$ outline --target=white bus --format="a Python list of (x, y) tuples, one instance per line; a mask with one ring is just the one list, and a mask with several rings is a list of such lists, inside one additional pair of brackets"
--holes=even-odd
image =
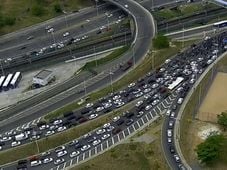
[(169, 90), (172, 90), (180, 84), (184, 79), (183, 77), (177, 77), (177, 79), (171, 83), (168, 87)]
[(13, 78), (13, 74), (8, 74), (8, 75), (5, 81), (4, 82), (3, 87), (2, 85), (3, 90), (7, 91), (8, 89), (9, 91), (9, 84), (12, 78)]
[(22, 77), (21, 72), (16, 72), (12, 80), (11, 81), (9, 86), (11, 87), (9, 88), (16, 88)]

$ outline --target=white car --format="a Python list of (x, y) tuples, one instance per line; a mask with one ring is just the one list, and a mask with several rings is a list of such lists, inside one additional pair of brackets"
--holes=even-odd
[(57, 153), (57, 157), (61, 157), (67, 154), (67, 152), (68, 151), (65, 150), (61, 151)]
[(122, 102), (120, 102), (116, 104), (117, 109), (118, 108), (124, 105), (126, 103)]
[(65, 32), (63, 35), (63, 37), (69, 36), (69, 32)]
[(22, 143), (19, 141), (15, 141), (11, 143), (11, 146), (14, 147), (20, 145)]
[(66, 127), (64, 126), (60, 127), (56, 130), (59, 132), (63, 132), (62, 131), (66, 130)]
[(169, 116), (171, 112), (171, 110), (167, 110), (166, 115)]
[(175, 154), (174, 156), (175, 160), (177, 163), (181, 161), (180, 160), (179, 156)]
[(85, 107), (88, 108), (92, 107), (93, 105), (93, 103), (87, 103)]
[(112, 125), (109, 123), (107, 123), (103, 125), (103, 128), (107, 128)]
[(94, 118), (98, 117), (98, 114), (91, 114), (89, 117), (90, 121), (92, 119), (96, 119)]
[(117, 116), (113, 118), (114, 123), (115, 122), (120, 119), (120, 116)]
[(105, 129), (109, 132), (113, 130), (114, 128), (114, 126), (109, 126), (109, 127)]
[(61, 151), (65, 150), (65, 146), (60, 146), (56, 148), (55, 151), (56, 153)]
[(137, 98), (142, 96), (143, 94), (143, 92), (138, 92), (140, 93), (135, 94), (135, 98), (136, 96)]
[(58, 165), (66, 161), (62, 158), (59, 159), (55, 160), (54, 163), (56, 165)]
[(13, 138), (9, 136), (9, 137), (6, 136), (1, 139), (0, 140), (2, 142), (6, 142), (11, 140)]
[(85, 151), (89, 149), (90, 147), (90, 145), (84, 145), (81, 149), (81, 151)]
[(116, 100), (121, 98), (121, 96), (119, 95), (117, 95), (113, 97), (113, 100)]
[(172, 143), (172, 139), (171, 138), (167, 138), (167, 141), (168, 143)]
[(99, 140), (96, 140), (92, 142), (93, 146), (95, 146), (101, 143), (101, 140), (97, 139)]
[(51, 158), (47, 158), (43, 159), (43, 163), (45, 164), (49, 163), (53, 161), (53, 158), (49, 157)]
[(41, 130), (43, 130), (49, 128), (49, 125), (43, 125), (38, 128)]
[(96, 112), (99, 112), (103, 110), (105, 108), (103, 107), (97, 107), (96, 110)]
[(159, 102), (158, 98), (156, 101), (155, 99), (152, 103), (153, 106), (158, 104)]
[(79, 155), (81, 153), (78, 151), (73, 151), (70, 155), (71, 159), (72, 158)]
[(55, 131), (53, 130), (49, 131), (47, 131), (45, 135), (45, 136), (49, 136), (55, 133)]
[(110, 102), (104, 104), (104, 108), (108, 108), (112, 106), (112, 103), (108, 103)]
[(172, 130), (168, 129), (167, 131), (167, 135), (168, 137), (172, 137)]
[(173, 118), (175, 117), (175, 112), (171, 112), (170, 117)]
[(42, 164), (43, 163), (39, 160), (34, 160), (36, 161), (31, 161), (31, 167), (37, 166)]
[(128, 5), (126, 4), (123, 6), (126, 8), (128, 8)]
[(135, 83), (132, 83), (128, 85), (128, 88), (134, 87), (135, 85)]
[(158, 87), (158, 84), (156, 83), (151, 86), (153, 89)]
[(103, 140), (104, 140), (110, 137), (110, 134), (105, 134), (100, 138)]
[(50, 28), (50, 30), (49, 28), (47, 32), (50, 33), (54, 32), (54, 28)]
[(58, 125), (62, 123), (62, 120), (60, 118), (59, 120), (55, 120), (53, 123), (54, 125)]
[(179, 105), (182, 104), (183, 100), (183, 98), (179, 98), (177, 102)]
[(99, 134), (97, 135), (105, 133), (107, 131), (104, 129), (100, 129), (96, 131), (96, 134)]
[(146, 111), (152, 108), (152, 105), (147, 105), (145, 108)]
[(143, 105), (143, 101), (141, 100), (136, 103), (136, 107), (139, 107), (142, 103)]

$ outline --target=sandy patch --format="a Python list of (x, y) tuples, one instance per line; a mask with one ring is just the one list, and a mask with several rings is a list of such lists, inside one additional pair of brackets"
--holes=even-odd
[(199, 109), (198, 115), (198, 119), (204, 121), (215, 122), (216, 124), (217, 120), (217, 115), (221, 113), (222, 112), (227, 110), (227, 73), (223, 73), (219, 72), (216, 76), (202, 104)]

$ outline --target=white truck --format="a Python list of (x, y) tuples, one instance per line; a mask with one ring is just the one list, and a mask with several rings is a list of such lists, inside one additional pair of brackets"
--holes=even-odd
[(18, 141), (24, 140), (28, 138), (28, 135), (24, 133), (20, 133), (22, 134), (19, 134), (15, 136), (15, 140)]

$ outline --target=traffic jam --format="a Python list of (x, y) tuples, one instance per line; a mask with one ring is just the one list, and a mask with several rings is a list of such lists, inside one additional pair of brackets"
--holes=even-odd
[[(50, 122), (39, 122), (37, 126), (25, 127), (23, 131), (11, 131), (0, 136), (0, 144), (1, 150), (3, 150), (20, 145), (61, 132), (87, 121), (94, 119), (121, 107), (130, 102), (136, 99), (138, 100), (136, 104), (132, 109), (125, 111), (122, 115), (114, 117), (112, 121), (93, 131), (63, 146), (59, 146), (53, 150), (46, 152), (28, 159), (18, 161), (17, 169), (36, 167), (40, 167), (40, 165), (49, 164), (59, 165), (67, 161), (100, 144), (109, 138), (119, 133), (129, 126), (136, 122), (139, 118), (143, 116), (170, 95), (174, 91), (178, 92), (177, 102), (167, 112), (167, 116), (169, 116), (169, 127), (166, 132), (168, 143), (172, 147), (173, 130), (175, 119), (177, 113), (176, 111), (182, 103), (189, 90), (206, 68), (217, 59), (218, 55), (226, 51), (227, 47), (223, 40), (227, 35), (227, 33), (222, 33), (215, 37), (206, 37), (204, 41), (198, 44), (193, 44), (190, 48), (183, 52), (177, 54), (174, 58), (166, 60), (164, 64), (153, 72), (149, 72), (145, 77), (141, 78), (135, 82), (130, 84), (124, 89), (118, 92), (111, 94), (107, 97), (99, 99), (96, 103), (89, 103), (83, 108), (74, 112), (64, 113), (61, 118), (50, 120)], [(178, 156), (174, 151), (173, 156), (179, 165), (181, 164)]]

